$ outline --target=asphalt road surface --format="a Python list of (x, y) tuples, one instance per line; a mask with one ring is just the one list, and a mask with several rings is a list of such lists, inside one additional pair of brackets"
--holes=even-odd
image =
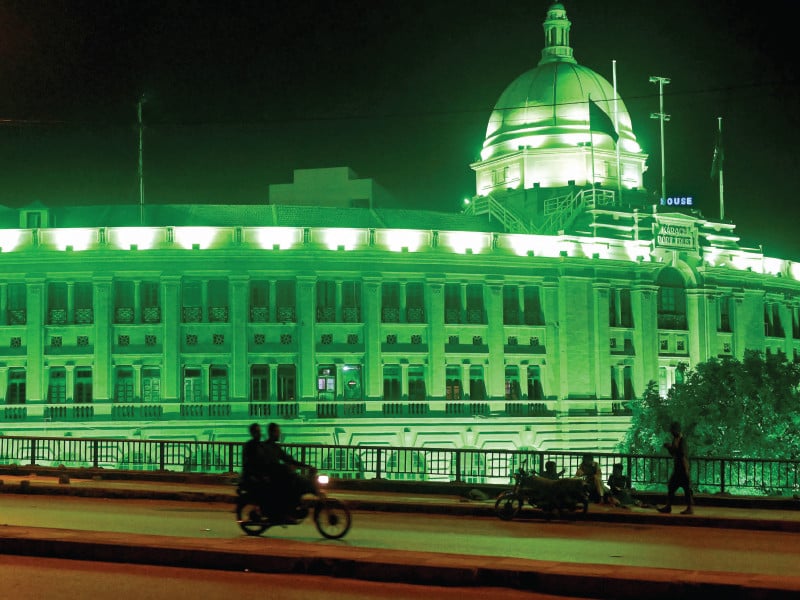
[(422, 598), (441, 600), (484, 600), (488, 598), (507, 600), (570, 600), (570, 597), (541, 594), (516, 590), (485, 587), (446, 587), (372, 582), (307, 575), (274, 575), (245, 572), (232, 572), (153, 566), (10, 556), (0, 556), (0, 580), (2, 584), (2, 597), (17, 600), (79, 600), (89, 598), (93, 600), (199, 600), (231, 600), (237, 598), (267, 600), (409, 600)]
[(545, 522), (537, 520), (504, 522), (494, 517), (469, 517), (419, 514), (362, 512), (354, 513), (353, 526), (345, 539), (339, 541), (323, 540), (309, 519), (300, 525), (271, 529), (260, 538), (245, 537), (238, 528), (230, 505), (209, 503), (18, 495), (0, 494), (0, 524), (80, 530), (123, 532), (186, 537), (239, 539), (245, 548), (253, 544), (280, 544), (282, 539), (315, 544), (343, 544), (356, 547), (452, 553), (566, 562), (673, 568), (677, 569), (782, 575), (795, 572), (800, 560), (800, 544), (795, 533), (712, 528), (593, 522), (589, 521)]

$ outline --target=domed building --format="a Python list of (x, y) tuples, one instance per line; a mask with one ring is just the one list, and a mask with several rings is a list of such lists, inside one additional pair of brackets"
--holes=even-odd
[[(381, 187), (345, 168), (295, 171), (294, 182), (271, 186), (269, 202), (262, 205), (107, 207), (50, 208), (40, 205), (0, 210), (0, 245), (5, 272), (0, 287), (0, 431), (3, 435), (146, 440), (242, 441), (251, 421), (278, 421), (292, 442), (359, 446), (604, 451), (616, 446), (629, 426), (629, 401), (642, 395), (651, 380), (665, 393), (681, 374), (679, 368), (719, 356), (742, 357), (746, 348), (797, 356), (800, 347), (800, 265), (741, 246), (734, 225), (648, 206), (642, 180), (647, 158), (638, 144), (625, 104), (605, 78), (576, 62), (569, 40), (570, 24), (562, 3), (553, 3), (544, 20), (545, 45), (538, 65), (508, 85), (491, 113), (480, 159), (473, 164), (477, 191), (461, 214), (381, 208)], [(131, 467), (138, 459), (108, 449), (103, 464)], [(19, 460), (0, 442), (0, 463)]]

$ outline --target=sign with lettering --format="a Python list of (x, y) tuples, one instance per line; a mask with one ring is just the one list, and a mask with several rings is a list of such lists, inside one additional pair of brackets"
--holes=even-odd
[(697, 244), (696, 237), (696, 228), (692, 225), (659, 222), (655, 224), (655, 242), (658, 247), (692, 250), (696, 249)]
[(678, 197), (669, 197), (660, 199), (660, 204), (663, 206), (694, 206), (694, 200), (692, 196), (680, 196)]

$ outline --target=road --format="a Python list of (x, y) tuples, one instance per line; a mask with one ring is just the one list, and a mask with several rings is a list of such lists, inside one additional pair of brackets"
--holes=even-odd
[(438, 600), (483, 600), (487, 598), (501, 598), (505, 600), (571, 600), (569, 597), (487, 587), (447, 587), (373, 582), (308, 575), (275, 575), (245, 572), (231, 572), (154, 566), (9, 556), (0, 556), (0, 576), (4, 597), (16, 600), (72, 600), (86, 598), (97, 600), (124, 600), (128, 598), (139, 600), (229, 600), (233, 598), (257, 598), (261, 600), (415, 600), (419, 598), (434, 598)]
[(794, 573), (800, 561), (800, 548), (796, 534), (780, 532), (579, 521), (575, 522), (544, 522), (537, 520), (504, 522), (492, 517), (462, 517), (423, 514), (359, 512), (354, 514), (354, 524), (346, 539), (339, 541), (323, 540), (309, 520), (297, 526), (272, 529), (262, 538), (248, 538), (239, 531), (230, 505), (210, 503), (20, 495), (2, 494), (0, 498), (0, 524), (22, 526), (236, 540), (246, 548), (253, 544), (277, 544), (283, 539), (314, 544), (344, 544), (351, 547), (438, 552), (565, 562), (666, 568), (780, 575)]

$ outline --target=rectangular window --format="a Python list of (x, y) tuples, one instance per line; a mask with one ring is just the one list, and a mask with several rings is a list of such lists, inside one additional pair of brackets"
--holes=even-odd
[(74, 287), (75, 299), (75, 309), (93, 309), (93, 285), (89, 282), (76, 282)]
[(10, 368), (8, 374), (8, 383), (6, 393), (6, 404), (24, 404), (26, 401), (26, 373), (24, 369), (20, 368)]
[(251, 309), (256, 308), (269, 308), (269, 281), (258, 280), (254, 280), (250, 282), (250, 305)]
[(484, 378), (484, 369), (482, 365), (471, 365), (469, 370), (470, 382), (470, 389), (469, 398), (472, 400), (486, 400), (486, 390)]
[(211, 366), (209, 372), (209, 401), (216, 403), (227, 403), (229, 400), (229, 394), (228, 371), (226, 366)]
[(277, 377), (277, 383), (278, 387), (277, 394), (277, 400), (281, 402), (294, 402), (296, 399), (296, 367), (292, 364), (283, 364), (278, 366)]
[(450, 283), (445, 285), (445, 323), (452, 324), (456, 324), (461, 323), (461, 312), (462, 308), (461, 295), (461, 285), (457, 283)]
[(425, 323), (425, 317), (424, 284), (420, 282), (411, 282), (406, 285), (406, 312), (407, 322), (412, 323)]
[(408, 370), (408, 399), (414, 401), (421, 401), (426, 399), (425, 370), (424, 365), (409, 365)]
[(134, 402), (134, 372), (132, 367), (126, 366), (118, 366), (115, 370), (114, 397), (114, 402)]
[(521, 397), (519, 374), (519, 367), (515, 365), (505, 366), (505, 400), (519, 400)]
[(399, 365), (393, 364), (388, 364), (383, 366), (383, 400), (392, 401), (400, 400), (402, 396), (401, 389), (401, 369)]
[(718, 299), (719, 313), (718, 331), (723, 332), (732, 332), (731, 323), (731, 297), (727, 296), (723, 296)]
[(185, 367), (183, 375), (183, 402), (188, 403), (197, 403), (201, 402), (203, 393), (202, 386), (202, 372), (200, 368), (196, 367)]
[(47, 303), (48, 315), (47, 322), (50, 324), (65, 324), (67, 321), (67, 285), (63, 282), (50, 282), (47, 287)]
[(520, 324), (520, 312), (519, 289), (516, 285), (507, 285), (503, 287), (503, 323), (506, 325), (516, 325)]
[(529, 365), (527, 371), (527, 394), (529, 400), (543, 400), (544, 398), (541, 373), (541, 367), (537, 365)]
[(229, 288), (227, 280), (223, 279), (221, 280), (212, 280), (208, 281), (208, 301), (209, 307), (229, 307), (228, 292)]
[(400, 321), (400, 285), (397, 283), (384, 283), (381, 287), (382, 302), (381, 321), (385, 323), (395, 323)]
[(269, 382), (270, 374), (269, 365), (259, 364), (251, 365), (250, 382), (250, 402), (269, 402)]
[(182, 288), (182, 307), (202, 307), (202, 281), (184, 281)]
[(446, 400), (462, 400), (462, 385), (461, 381), (462, 375), (461, 365), (446, 365)]
[(47, 394), (47, 402), (50, 404), (62, 404), (66, 402), (66, 369), (63, 367), (52, 367), (49, 371)]
[(526, 325), (544, 325), (544, 319), (540, 299), (540, 289), (536, 286), (526, 286), (524, 289), (524, 313)]
[(623, 370), (623, 382), (624, 400), (631, 400), (635, 398), (635, 393), (633, 384), (632, 373), (632, 367), (626, 365)]
[(134, 304), (134, 281), (114, 281), (114, 308), (133, 308)]
[(484, 310), (483, 284), (469, 284), (466, 289), (467, 301), (467, 322), (471, 324), (481, 324), (485, 323)]
[(317, 308), (316, 313), (318, 322), (335, 322), (336, 314), (336, 282), (327, 280), (317, 281), (316, 289), (317, 293), (316, 302), (317, 300)]
[(142, 402), (161, 402), (161, 397), (160, 388), (161, 390), (160, 370), (158, 367), (143, 367), (141, 375), (142, 393)]
[(327, 364), (318, 366), (317, 379), (317, 399), (321, 401), (332, 401), (336, 399), (336, 369), (335, 365)]
[(143, 281), (140, 286), (141, 303), (143, 308), (160, 308), (159, 297), (159, 290), (160, 286), (158, 282), (152, 281)]
[(87, 403), (91, 403), (93, 398), (93, 392), (92, 373), (91, 368), (83, 367), (75, 369), (75, 375), (73, 401), (77, 404)]
[(356, 323), (361, 321), (361, 281), (344, 281), (342, 284), (342, 318), (343, 322)]

